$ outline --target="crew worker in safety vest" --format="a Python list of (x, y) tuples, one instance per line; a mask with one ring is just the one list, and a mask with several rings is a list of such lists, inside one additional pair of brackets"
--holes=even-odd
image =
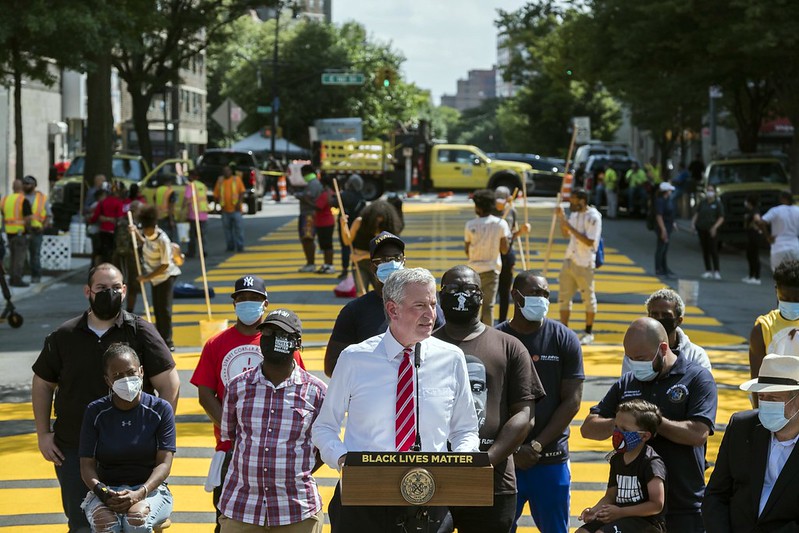
[(214, 190), (214, 196), (216, 203), (220, 206), (227, 252), (244, 252), (244, 240), (242, 206), (242, 196), (246, 190), (240, 176), (233, 174), (231, 165), (225, 165), (223, 169), (223, 175), (218, 177)]
[[(208, 216), (207, 186), (199, 179), (199, 173), (195, 170), (190, 170), (188, 177), (191, 183), (193, 183), (197, 194), (197, 200), (198, 210), (195, 214), (192, 196), (192, 187), (187, 185), (184, 196), (184, 208), (188, 215), (188, 220), (190, 224), (188, 250), (186, 256), (188, 258), (194, 258), (197, 252), (199, 237), (202, 238), (202, 247), (205, 258), (207, 256), (205, 234), (205, 227)], [(200, 237), (197, 233), (197, 221), (199, 221), (200, 233)]]
[(166, 175), (159, 177), (159, 185), (156, 189), (155, 198), (154, 202), (157, 209), (158, 217), (158, 227), (165, 232), (172, 242), (178, 242), (176, 227), (175, 212), (175, 207), (177, 196), (173, 188), (175, 181), (175, 176)]
[(37, 185), (37, 181), (35, 177), (29, 175), (24, 177), (22, 181), (24, 194), (26, 199), (31, 204), (32, 215), (28, 239), (29, 261), (31, 272), (31, 283), (37, 283), (41, 281), (41, 250), (43, 239), (44, 230), (51, 226), (52, 215), (50, 204), (46, 195), (40, 191), (36, 190)]
[(10, 250), (10, 286), (17, 287), (29, 287), (28, 283), (24, 282), (22, 278), (27, 250), (27, 233), (30, 228), (32, 214), (31, 203), (24, 197), (22, 180), (14, 180), (13, 185), (13, 192), (3, 198), (0, 204), (7, 238)]

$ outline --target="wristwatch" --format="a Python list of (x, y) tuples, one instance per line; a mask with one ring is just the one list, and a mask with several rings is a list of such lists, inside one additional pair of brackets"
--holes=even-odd
[(532, 449), (538, 454), (542, 454), (543, 447), (541, 443), (535, 440), (534, 440), (530, 442)]

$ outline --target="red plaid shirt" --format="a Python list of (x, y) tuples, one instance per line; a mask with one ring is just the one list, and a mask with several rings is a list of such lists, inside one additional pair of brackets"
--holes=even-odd
[(311, 474), (315, 461), (315, 450), (311, 441), (311, 428), (321, 407), (326, 390), (324, 382), (296, 366), (289, 378), (276, 387), (264, 377), (259, 365), (228, 382), (221, 423), (221, 439), (234, 442), (232, 460), (224, 483), (219, 504), (220, 511), (227, 517), (240, 522), (271, 527), (298, 523), (318, 513), (323, 507), (316, 482)]

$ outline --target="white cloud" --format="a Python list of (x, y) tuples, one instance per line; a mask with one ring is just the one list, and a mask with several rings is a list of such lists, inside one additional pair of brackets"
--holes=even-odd
[(388, 42), (408, 59), (403, 66), (405, 77), (423, 88), (431, 90), (436, 101), (444, 94), (455, 94), (457, 80), (465, 78), (470, 69), (490, 69), (496, 62), (496, 45), (497, 29), (494, 23), (497, 17), (497, 9), (514, 10), (525, 4), (524, 0), (381, 0), (331, 0), (333, 4), (333, 22), (338, 23), (354, 20), (364, 25), (371, 36), (381, 41)]

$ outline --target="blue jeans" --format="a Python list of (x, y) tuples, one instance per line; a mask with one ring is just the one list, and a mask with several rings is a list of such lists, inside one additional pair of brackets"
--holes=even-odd
[[(525, 503), (529, 502), (532, 516), (538, 529), (543, 533), (567, 533), (569, 529), (570, 497), (570, 486), (571, 476), (568, 462), (544, 465), (538, 465), (526, 470), (516, 469), (517, 493), (516, 521), (521, 516)], [(511, 532), (517, 531), (515, 523)]]
[[(154, 525), (159, 524), (171, 516), (173, 505), (173, 497), (166, 484), (162, 483), (157, 489), (147, 495), (146, 500), (150, 510), (144, 517), (143, 524), (131, 524), (127, 513), (114, 513), (116, 517), (116, 523), (106, 528), (100, 528), (94, 523), (101, 521), (94, 519), (93, 513), (99, 508), (105, 506), (91, 490), (87, 493), (81, 506), (91, 526), (93, 531), (101, 530), (113, 533), (146, 533), (151, 532)], [(125, 489), (136, 490), (140, 488), (141, 484), (132, 486), (126, 485), (109, 487), (116, 491)]]
[(43, 234), (39, 232), (31, 232), (28, 236), (29, 260), (32, 278), (36, 278), (41, 277), (42, 273), (41, 260), (41, 250), (43, 239)]
[(232, 213), (222, 212), (222, 218), (223, 228), (226, 244), (227, 251), (244, 251), (243, 216), (241, 212), (237, 211)]
[(605, 187), (602, 183), (595, 186), (595, 193), (594, 204), (597, 209), (601, 208), (605, 195)]
[[(670, 271), (667, 265), (667, 254), (669, 246), (669, 242), (661, 239), (659, 226), (655, 228), (656, 240), (655, 265), (655, 272), (659, 275), (664, 275), (669, 273)], [(670, 240), (671, 231), (667, 231), (668, 235)]]
[(68, 523), (69, 533), (90, 533), (90, 527), (81, 508), (81, 503), (86, 496), (87, 488), (80, 475), (80, 466), (78, 450), (63, 447), (59, 447), (65, 457), (61, 466), (55, 466), (55, 472), (60, 485), (62, 504)]

